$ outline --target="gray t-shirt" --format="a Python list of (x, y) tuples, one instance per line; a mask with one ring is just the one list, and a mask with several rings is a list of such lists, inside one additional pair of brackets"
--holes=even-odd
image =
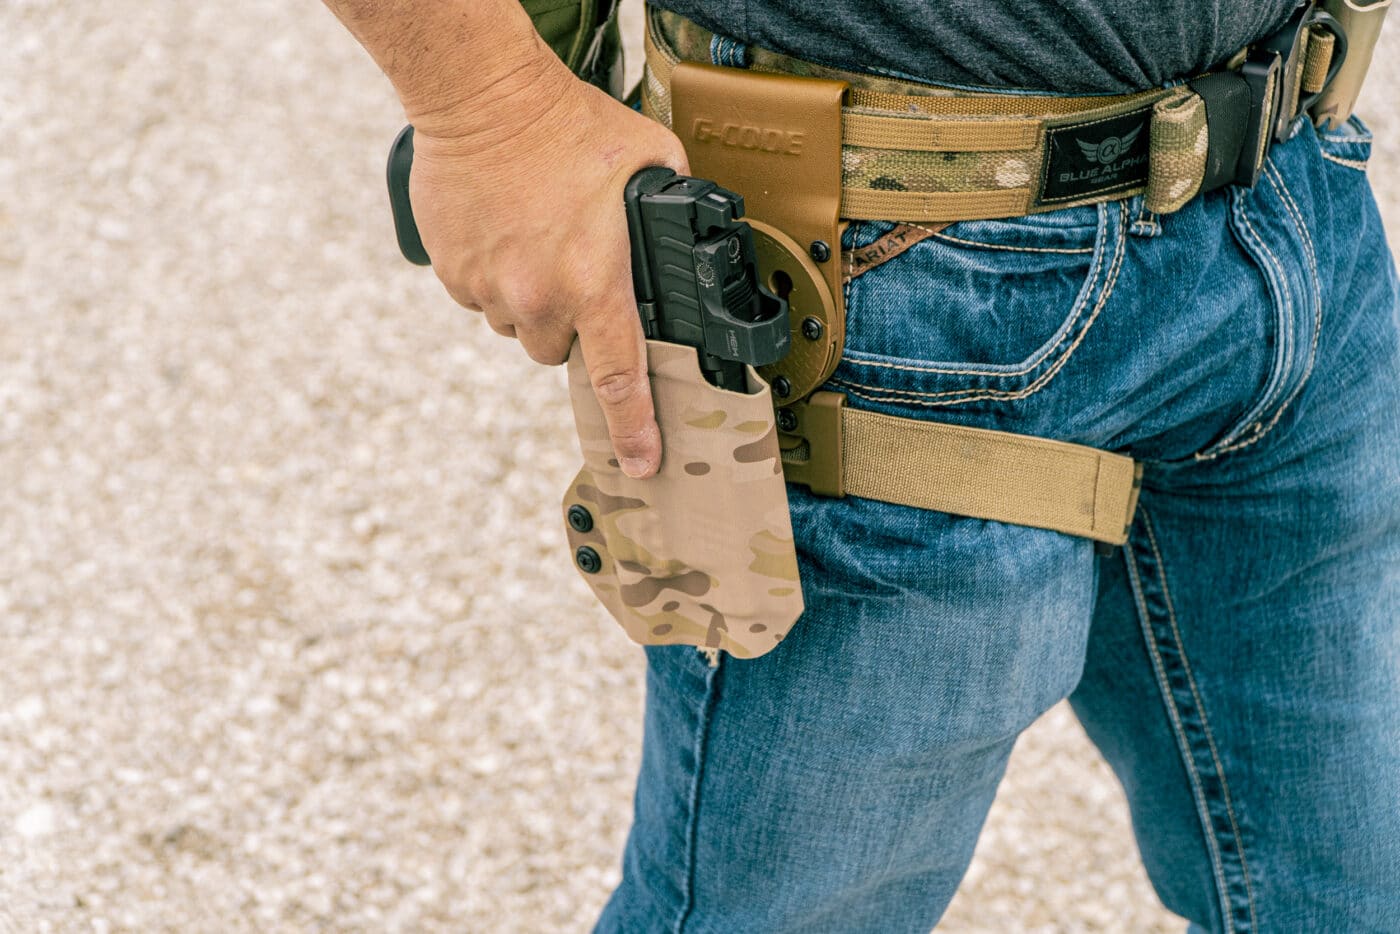
[(889, 71), (940, 84), (1085, 93), (1112, 93), (1149, 88), (1178, 77), (1199, 73), (1282, 25), (1299, 0), (902, 0), (661, 0), (658, 4), (736, 40), (813, 61), (859, 71)]

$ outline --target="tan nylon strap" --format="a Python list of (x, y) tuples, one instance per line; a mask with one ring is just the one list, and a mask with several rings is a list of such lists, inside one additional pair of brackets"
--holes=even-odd
[(1040, 144), (1043, 125), (1040, 120), (957, 120), (911, 117), (894, 117), (854, 112), (848, 109), (843, 114), (843, 144), (851, 146), (937, 152), (983, 152), (1033, 150)]
[(1111, 107), (1149, 98), (1160, 92), (1146, 91), (1114, 96), (1072, 97), (1033, 95), (939, 93), (935, 91), (925, 95), (904, 95), (853, 87), (849, 99), (852, 107), (937, 116), (995, 117), (1000, 118), (1020, 116), (1028, 117), (1076, 114), (1086, 109), (1086, 100), (1096, 107)]
[(877, 219), (895, 218), (915, 221), (928, 218), (937, 218), (940, 223), (991, 217), (1013, 217), (1028, 213), (1034, 195), (1029, 188), (984, 190), (965, 192), (929, 192), (893, 191), (847, 187), (843, 189), (841, 211), (842, 217)]
[(1302, 91), (1307, 94), (1316, 94), (1322, 90), (1331, 62), (1335, 41), (1335, 37), (1329, 32), (1313, 27), (1308, 34), (1308, 44), (1304, 66), (1302, 70)]
[(1277, 70), (1269, 78), (1265, 85), (1264, 96), (1265, 100), (1270, 102), (1266, 108), (1263, 121), (1264, 130), (1260, 132), (1256, 150), (1253, 155), (1252, 165), (1261, 167), (1267, 154), (1271, 138), (1271, 128), (1277, 116), (1275, 103), (1275, 91), (1282, 72)]
[(1140, 470), (1129, 457), (1060, 441), (977, 428), (913, 420), (842, 407), (842, 474), (846, 494), (953, 514), (1051, 530), (1115, 545), (1124, 544), (1138, 500)]

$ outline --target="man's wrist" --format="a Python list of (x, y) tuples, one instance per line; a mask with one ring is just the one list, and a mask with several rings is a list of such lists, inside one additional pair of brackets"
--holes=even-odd
[[(560, 85), (548, 86), (570, 73), (541, 39), (518, 0), (324, 0), (329, 7), (355, 35), (392, 82), (411, 121), (421, 130), (440, 126), (444, 131), (471, 132), (473, 122), (485, 126), (503, 119), (542, 92), (559, 92)], [(531, 84), (545, 84), (539, 91), (530, 91)]]
[(420, 133), (445, 139), (479, 137), (518, 126), (520, 122), (534, 119), (573, 91), (576, 79), (532, 28), (528, 37), (508, 39), (489, 66), (478, 63), (468, 70), (445, 63), (435, 70), (427, 72), (429, 78), (413, 86), (395, 84), (409, 120)]

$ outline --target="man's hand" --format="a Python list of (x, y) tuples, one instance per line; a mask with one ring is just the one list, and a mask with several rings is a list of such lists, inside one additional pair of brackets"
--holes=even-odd
[(436, 273), (456, 302), (482, 313), (497, 333), (518, 338), (531, 359), (552, 365), (565, 361), (576, 334), (622, 470), (633, 478), (652, 475), (662, 455), (646, 369), (644, 340), (633, 292), (623, 190), (632, 173), (651, 164), (688, 174), (684, 150), (675, 135), (574, 77), (534, 33), (517, 0), (395, 0), (375, 4), (346, 0), (325, 0), (393, 79), (415, 131), (410, 193), (418, 228)]
[(686, 172), (685, 153), (675, 136), (559, 68), (560, 74), (517, 74), (505, 79), (520, 86), (496, 91), (515, 105), (505, 120), (485, 128), (469, 117), (458, 124), (439, 115), (426, 127), (415, 123), (415, 150), (410, 189), (419, 231), (437, 274), (456, 302), (482, 313), (495, 332), (518, 338), (531, 359), (549, 365), (565, 361), (576, 332), (592, 384), (605, 414), (620, 465), (630, 477), (654, 474), (660, 460), (660, 443), (647, 376), (644, 341), (633, 290), (623, 188), (635, 170), (657, 164)]

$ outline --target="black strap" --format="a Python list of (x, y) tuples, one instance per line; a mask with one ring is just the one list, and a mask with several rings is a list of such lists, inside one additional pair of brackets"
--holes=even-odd
[(1235, 71), (1213, 73), (1190, 82), (1188, 86), (1201, 97), (1207, 107), (1208, 147), (1205, 171), (1200, 190), (1204, 192), (1214, 190), (1235, 182), (1247, 134), (1252, 98), (1248, 82)]
[(620, 48), (610, 48), (607, 35), (614, 28), (620, 5), (620, 0), (607, 0), (597, 5), (593, 32), (588, 47), (575, 73), (582, 79), (609, 91), (612, 77), (610, 73), (619, 62), (613, 60), (620, 57)]

